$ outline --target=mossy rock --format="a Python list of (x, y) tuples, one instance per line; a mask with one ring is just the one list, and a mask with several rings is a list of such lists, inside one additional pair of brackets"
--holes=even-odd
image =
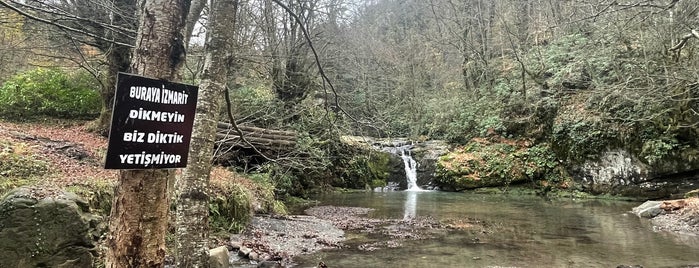
[(533, 145), (528, 140), (510, 140), (499, 138), (494, 140), (474, 139), (464, 146), (456, 148), (447, 154), (439, 158), (435, 175), (435, 183), (443, 189), (461, 190), (485, 187), (497, 187), (526, 182), (545, 182), (536, 184), (550, 187), (563, 187), (569, 180), (569, 176), (560, 165), (549, 145), (545, 143)]
[(93, 182), (88, 184), (77, 184), (66, 187), (66, 191), (76, 194), (86, 201), (92, 211), (106, 217), (110, 214), (114, 191), (114, 186), (112, 183), (104, 182)]
[(8, 141), (0, 139), (0, 179), (0, 196), (1, 196), (13, 189), (23, 186), (33, 185), (40, 177), (45, 175), (50, 171), (49, 164), (45, 161), (38, 159), (36, 155), (28, 148), (31, 146), (25, 143)]
[(100, 217), (90, 214), (87, 203), (74, 194), (60, 190), (55, 190), (23, 187), (11, 191), (0, 203), (0, 267), (91, 267), (97, 255), (95, 239), (100, 236), (103, 230), (98, 230)]
[(221, 192), (216, 192), (209, 203), (209, 209), (210, 225), (214, 231), (222, 231), (236, 233), (240, 232), (248, 224), (252, 218), (253, 212), (251, 192), (239, 185), (231, 184)]
[(684, 198), (699, 198), (699, 189), (695, 189), (695, 190), (690, 191), (686, 193), (685, 192)]
[(338, 186), (356, 189), (360, 189), (369, 186), (386, 184), (391, 173), (391, 157), (388, 153), (375, 151), (362, 151), (361, 150), (353, 153), (351, 157), (345, 161), (341, 167), (335, 167), (341, 171), (340, 177), (343, 179), (343, 185)]

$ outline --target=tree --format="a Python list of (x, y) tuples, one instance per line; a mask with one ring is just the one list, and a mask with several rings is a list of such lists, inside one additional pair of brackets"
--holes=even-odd
[[(310, 50), (306, 43), (301, 28), (311, 29), (314, 25), (316, 18), (315, 10), (317, 1), (298, 1), (278, 2), (270, 0), (265, 0), (264, 7), (264, 28), (267, 48), (272, 60), (270, 74), (272, 78), (273, 87), (278, 98), (289, 108), (297, 104), (309, 94), (314, 85), (309, 71), (315, 66), (309, 55)], [(284, 4), (289, 10), (278, 10), (279, 3)], [(300, 22), (292, 17), (288, 12), (292, 12), (299, 18)]]
[(238, 4), (238, 0), (212, 0), (208, 25), (207, 40), (205, 46), (205, 60), (194, 123), (188, 161), (188, 166), (177, 181), (178, 192), (177, 197), (176, 224), (177, 228), (176, 235), (176, 267), (208, 267), (208, 225), (209, 199), (208, 188), (219, 113), (223, 93), (227, 90), (226, 83), (228, 79), (229, 69), (233, 64), (235, 23)]
[[(118, 72), (126, 72), (131, 64), (131, 47), (124, 45), (133, 42), (129, 37), (122, 34), (115, 33), (115, 31), (105, 31), (107, 37), (119, 42), (97, 41), (98, 48), (105, 53), (107, 66), (106, 81), (102, 87), (100, 92), (102, 97), (102, 110), (93, 127), (98, 133), (108, 133), (109, 129), (112, 112), (112, 106), (114, 102), (114, 90), (116, 82), (115, 80)], [(111, 24), (132, 29), (135, 27), (132, 22), (135, 15), (136, 4), (137, 0), (117, 0), (113, 2), (115, 12), (112, 12), (111, 20)]]
[(26, 58), (22, 48), (25, 46), (26, 38), (22, 30), (24, 22), (24, 19), (19, 15), (3, 7), (0, 7), (0, 81), (2, 81), (18, 70), (18, 66), (24, 65)]
[[(131, 170), (120, 172), (118, 182), (115, 191), (109, 226), (110, 231), (106, 242), (107, 246), (106, 267), (163, 267), (165, 254), (165, 238), (167, 230), (168, 198), (167, 189), (168, 181), (174, 179), (174, 170)], [(186, 16), (191, 1), (185, 0), (146, 0), (139, 7), (139, 28), (136, 45), (133, 51), (132, 68), (133, 73), (165, 80), (176, 80), (185, 55), (183, 32)]]
[[(95, 78), (101, 80), (100, 94), (102, 98), (102, 109), (99, 117), (92, 128), (105, 136), (108, 132), (113, 101), (116, 73), (125, 72), (129, 68), (131, 55), (130, 54), (136, 32), (135, 13), (137, 0), (115, 0), (111, 1), (101, 0), (97, 1), (91, 0), (57, 1), (40, 0), (34, 1), (0, 0), (0, 5), (12, 10), (27, 18), (33, 23), (49, 29), (48, 34), (50, 40), (58, 44), (53, 50), (55, 58), (68, 58), (92, 73)], [(102, 57), (88, 57), (84, 51), (86, 47), (99, 51)], [(98, 66), (90, 63), (95, 58), (101, 59), (101, 64), (106, 65), (106, 73)]]

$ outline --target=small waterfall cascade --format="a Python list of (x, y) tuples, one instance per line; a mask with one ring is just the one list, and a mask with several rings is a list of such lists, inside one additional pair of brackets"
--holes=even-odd
[(407, 182), (407, 191), (420, 191), (424, 190), (417, 185), (417, 162), (411, 157), (409, 149), (402, 149), (401, 152), (401, 157), (404, 163)]
[[(430, 191), (422, 189), (418, 184), (417, 179), (417, 169), (419, 164), (417, 162), (412, 156), (412, 150), (415, 146), (412, 142), (405, 140), (398, 140), (390, 143), (378, 144), (374, 144), (375, 148), (401, 158), (403, 163), (406, 186), (406, 191), (412, 191), (416, 192), (423, 191)], [(400, 179), (400, 170), (397, 162), (396, 164), (395, 169), (395, 173), (394, 181), (390, 182), (388, 186), (375, 189), (375, 191), (395, 191), (401, 189), (402, 182), (398, 183), (396, 180)]]

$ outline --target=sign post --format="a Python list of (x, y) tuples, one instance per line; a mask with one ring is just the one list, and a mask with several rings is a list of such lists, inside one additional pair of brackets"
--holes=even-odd
[(155, 169), (182, 168), (186, 166), (197, 100), (198, 87), (189, 85), (148, 78), (131, 74), (119, 73), (117, 79), (117, 85), (105, 166), (106, 169)]

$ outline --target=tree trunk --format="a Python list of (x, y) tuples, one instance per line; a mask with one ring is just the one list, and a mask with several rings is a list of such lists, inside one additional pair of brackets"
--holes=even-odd
[(206, 55), (193, 129), (187, 168), (183, 172), (177, 183), (178, 194), (176, 216), (177, 231), (176, 236), (177, 242), (176, 267), (208, 267), (208, 203), (209, 199), (208, 188), (212, 162), (214, 144), (217, 130), (219, 110), (221, 104), (222, 96), (226, 89), (226, 83), (229, 69), (233, 64), (232, 54), (234, 42), (235, 22), (238, 4), (238, 0), (212, 0), (212, 5), (209, 21), (209, 31), (205, 49)]
[[(108, 70), (106, 76), (106, 80), (100, 91), (102, 102), (102, 108), (98, 118), (91, 127), (93, 131), (105, 136), (109, 134), (116, 84), (116, 79), (118, 72), (127, 72), (131, 63), (131, 49), (127, 46), (115, 43), (104, 41), (98, 42), (98, 48), (106, 54), (106, 62), (108, 66)], [(126, 28), (130, 28), (131, 23), (136, 11), (137, 0), (117, 0), (112, 2), (114, 10), (111, 15), (110, 24)], [(112, 30), (108, 30), (105, 34), (105, 38), (127, 44), (132, 44), (133, 40), (122, 34), (116, 33)], [(117, 11), (124, 14), (115, 14)]]
[[(120, 177), (115, 192), (109, 227), (110, 232), (107, 239), (106, 267), (163, 267), (165, 254), (165, 237), (167, 230), (168, 197), (167, 190), (168, 180), (174, 179), (174, 170), (129, 170), (120, 172)], [(182, 64), (184, 57), (183, 31), (185, 18), (189, 8), (190, 0), (145, 0), (139, 3), (139, 28), (132, 60), (132, 73), (172, 81), (178, 79), (177, 72)]]
[(207, 2), (206, 0), (192, 0), (190, 10), (187, 19), (185, 33), (185, 46), (188, 46), (192, 36), (195, 27)]
[(109, 132), (110, 128), (116, 83), (116, 77), (119, 72), (125, 72), (129, 69), (131, 52), (130, 48), (115, 44), (111, 50), (106, 55), (108, 67), (107, 77), (102, 89), (100, 91), (102, 102), (102, 108), (99, 116), (92, 127), (94, 131), (103, 136), (107, 136)]

